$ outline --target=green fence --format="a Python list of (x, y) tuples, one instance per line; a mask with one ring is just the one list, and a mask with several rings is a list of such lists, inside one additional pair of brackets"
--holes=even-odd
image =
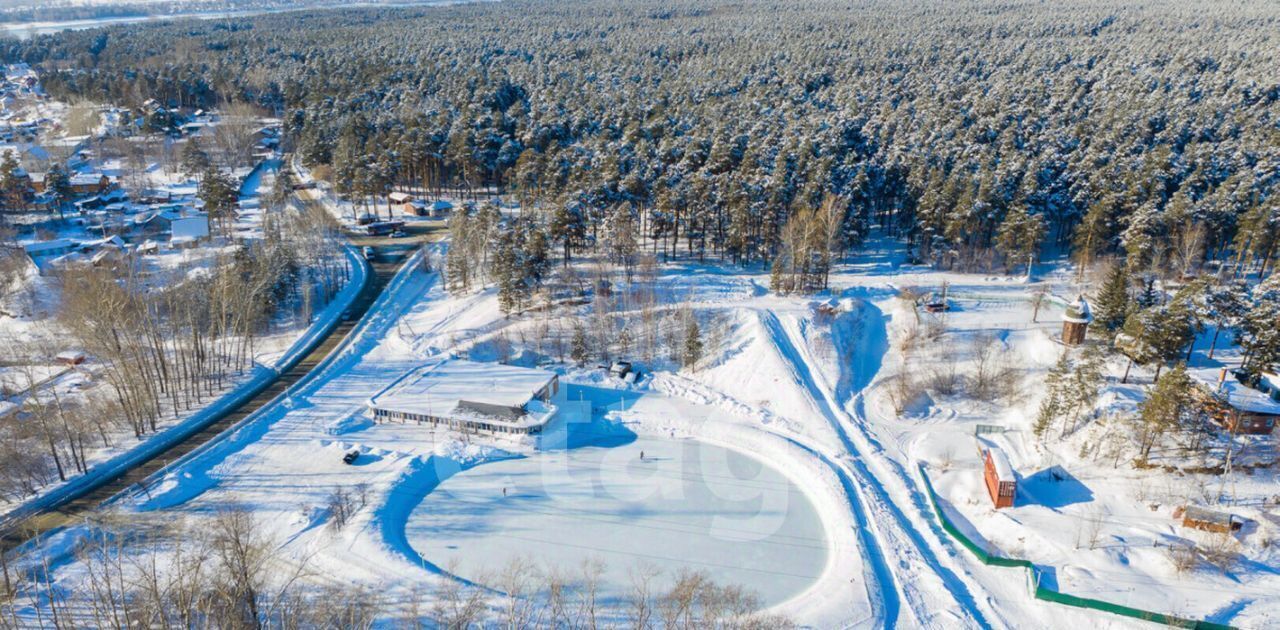
[(941, 508), (935, 491), (922, 463), (918, 467), (927, 490), (931, 505), (943, 528), (950, 536), (985, 564), (993, 566), (1023, 568), (1027, 570), (1033, 596), (1037, 599), (1076, 607), (1097, 610), (1175, 627), (1203, 630), (1232, 630), (1231, 626), (1207, 621), (1190, 619), (1130, 607), (1100, 600), (1065, 594), (1040, 585), (1040, 571), (1031, 561), (1004, 557), (985, 549), (959, 530)]

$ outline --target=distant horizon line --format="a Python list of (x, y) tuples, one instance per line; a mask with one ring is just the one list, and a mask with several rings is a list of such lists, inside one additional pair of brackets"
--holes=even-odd
[(139, 23), (191, 19), (209, 20), (224, 18), (237, 18), (305, 10), (319, 10), (373, 8), (412, 8), (501, 1), (497, 0), (360, 0), (356, 2), (340, 3), (335, 0), (321, 4), (307, 4), (305, 0), (299, 0), (296, 4), (269, 8), (251, 9), (193, 11), (169, 14), (158, 13), (47, 21), (11, 22), (0, 22), (0, 39), (6, 36), (24, 40), (35, 36), (53, 34), (70, 30), (84, 30), (95, 28)]

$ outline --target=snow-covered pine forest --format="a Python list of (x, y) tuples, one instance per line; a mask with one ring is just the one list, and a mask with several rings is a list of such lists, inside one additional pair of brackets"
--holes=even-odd
[[(193, 618), (300, 627), (385, 625), (596, 627), (1068, 627), (1146, 622), (1042, 601), (1037, 589), (1170, 615), (1197, 627), (1271, 628), (1279, 613), (1275, 417), (1280, 417), (1280, 277), (1273, 272), (1280, 229), (1280, 5), (1264, 1), (1067, 2), (506, 0), (429, 8), (378, 8), (134, 25), (40, 36), (3, 46), (4, 61), (32, 64), (52, 99), (139, 108), (149, 100), (177, 110), (250, 108), (279, 118), (288, 166), (324, 191), (324, 208), (350, 232), (392, 218), (448, 230), (446, 242), (420, 249), (396, 275), (332, 361), (240, 428), (118, 498), (105, 517), (60, 532), (28, 555), (0, 625), (114, 613), (157, 622)], [(430, 360), (545, 370), (565, 385), (557, 427), (541, 438), (485, 435), (377, 415), (372, 397)], [(685, 448), (758, 455), (760, 497), (786, 497), (789, 522), (748, 543), (684, 515), (720, 516), (716, 502), (609, 501), (565, 491), (546, 461), (632, 483), (635, 469), (685, 474)], [(406, 209), (392, 197), (448, 205), (447, 221)], [(1033, 565), (1029, 571), (985, 564), (979, 552)], [(707, 489), (743, 476), (696, 473)], [(1242, 430), (1243, 417), (1271, 419), (1268, 431)], [(570, 425), (591, 435), (572, 446)]]
[(1067, 251), (1083, 262), (1126, 254), (1135, 273), (1192, 274), (1206, 263), (1262, 273), (1271, 265), (1278, 226), (1273, 192), (1280, 178), (1276, 119), (1279, 97), (1277, 8), (1270, 2), (1155, 2), (1125, 7), (1103, 2), (1029, 3), (834, 2), (776, 3), (564, 2), (523, 0), (428, 9), (271, 16), (216, 22), (183, 22), (41, 37), (10, 46), (7, 55), (53, 69), (44, 84), (57, 98), (125, 102), (155, 97), (193, 108), (244, 99), (280, 112), (307, 165), (323, 168), (342, 192), (378, 196), (398, 186), (496, 188), (541, 211), (543, 228), (568, 251), (616, 246), (618, 229), (650, 236), (666, 255), (769, 264), (819, 276), (831, 258), (856, 250), (871, 227), (880, 226), (911, 245), (914, 258), (943, 268), (1018, 271), (1038, 254)]

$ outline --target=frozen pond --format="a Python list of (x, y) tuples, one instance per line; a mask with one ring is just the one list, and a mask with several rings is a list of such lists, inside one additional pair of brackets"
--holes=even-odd
[(800, 490), (778, 471), (742, 453), (690, 440), (642, 438), (617, 441), (609, 447), (593, 446), (539, 453), (533, 457), (488, 463), (455, 475), (429, 494), (411, 515), (406, 532), (409, 542), (423, 559), (445, 568), (454, 559), (458, 576), (483, 583), (484, 573), (497, 573), (514, 557), (528, 558), (543, 568), (554, 566), (575, 577), (584, 560), (597, 559), (605, 563), (601, 596), (626, 597), (632, 568), (646, 563), (664, 571), (656, 583), (664, 591), (670, 577), (683, 568), (705, 571), (720, 584), (739, 584), (757, 593), (767, 606), (799, 594), (821, 574), (827, 557), (824, 529), (812, 504)]

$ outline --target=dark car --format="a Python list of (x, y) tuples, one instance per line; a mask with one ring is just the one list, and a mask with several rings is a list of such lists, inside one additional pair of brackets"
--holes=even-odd
[(343, 457), (343, 462), (349, 465), (354, 463), (360, 455), (360, 451), (357, 449), (353, 449), (346, 452)]

